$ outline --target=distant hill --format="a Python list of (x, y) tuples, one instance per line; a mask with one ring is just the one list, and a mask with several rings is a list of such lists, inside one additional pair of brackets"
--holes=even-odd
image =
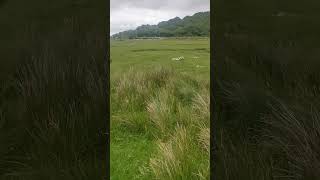
[(170, 37), (193, 36), (209, 36), (210, 30), (210, 11), (206, 12), (199, 12), (191, 16), (187, 16), (182, 19), (178, 17), (165, 21), (161, 22), (156, 25), (143, 25), (138, 27), (134, 30), (130, 30), (121, 32), (113, 35), (111, 38), (118, 39), (129, 39), (147, 37)]

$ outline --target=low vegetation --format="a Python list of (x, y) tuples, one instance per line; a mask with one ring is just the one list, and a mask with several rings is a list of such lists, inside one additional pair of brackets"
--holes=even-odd
[(319, 54), (317, 42), (320, 38), (316, 35), (320, 25), (316, 20), (319, 15), (315, 13), (319, 3), (315, 1), (305, 4), (285, 0), (280, 3), (269, 1), (233, 1), (215, 2), (214, 6), (217, 10), (215, 16), (215, 52), (213, 56), (213, 78), (214, 112), (216, 139), (216, 152), (215, 174), (217, 179), (234, 180), (242, 179), (249, 180), (263, 179), (268, 180), (284, 179), (289, 180), (306, 180), (319, 179), (319, 144), (319, 129), (318, 125), (320, 76), (319, 71)]
[[(143, 174), (147, 174), (157, 179), (208, 179), (209, 155), (209, 99), (209, 81), (204, 84), (194, 80), (190, 77), (177, 74), (174, 70), (166, 67), (152, 69), (152, 71), (136, 72), (132, 70), (123, 75), (123, 77), (118, 80), (113, 81), (111, 101), (112, 105), (112, 132), (119, 131), (148, 139), (153, 146), (145, 166), (141, 166)], [(116, 154), (117, 149), (115, 145), (122, 142), (116, 140), (117, 136), (112, 135), (111, 144), (112, 151)], [(112, 173), (112, 177), (121, 176)], [(110, 157), (117, 160), (120, 157)], [(113, 160), (110, 165), (114, 165)], [(111, 156), (115, 155), (112, 152)]]
[[(215, 105), (214, 114), (217, 136), (216, 135), (217, 149), (216, 174), (219, 179), (231, 180), (236, 179), (264, 179), (268, 180), (275, 179), (289, 179), (300, 180), (317, 179), (319, 170), (318, 145), (319, 130), (318, 126), (319, 120), (318, 116), (319, 108), (319, 71), (314, 70), (319, 67), (319, 63), (313, 58), (319, 57), (319, 53), (312, 50), (310, 42), (292, 39), (293, 45), (284, 39), (280, 39), (278, 45), (274, 47), (273, 42), (260, 34), (251, 33), (250, 37), (222, 36), (219, 42), (224, 43), (221, 46), (217, 45), (216, 56), (221, 58), (214, 62), (214, 92)], [(288, 34), (293, 33), (288, 30)]]
[[(209, 174), (210, 114), (209, 108), (210, 102), (209, 97), (209, 61), (207, 52), (200, 51), (189, 51), (186, 44), (194, 42), (191, 48), (198, 44), (203, 47), (208, 47), (208, 41), (198, 40), (160, 40), (156, 42), (131, 40), (123, 42), (114, 42), (111, 55), (114, 60), (111, 65), (111, 172), (111, 180), (122, 179), (209, 179)], [(136, 56), (132, 61), (138, 60), (143, 61), (127, 68), (126, 64), (120, 64), (125, 57), (116, 53), (119, 49), (126, 50), (127, 56)], [(145, 51), (140, 54), (129, 50), (145, 46), (154, 48), (160, 51), (163, 45), (170, 45), (170, 43), (179, 44), (175, 46), (166, 46), (165, 53), (153, 53), (156, 51)], [(180, 47), (185, 47), (184, 59), (179, 61), (172, 61), (171, 54), (179, 54), (184, 51), (179, 51)], [(208, 69), (201, 73), (202, 69), (195, 66), (198, 62)], [(196, 60), (192, 57), (196, 55), (202, 57)], [(130, 43), (135, 43), (135, 46), (130, 46)], [(152, 62), (153, 59), (158, 59), (157, 62)], [(115, 46), (120, 43), (124, 46)], [(119, 75), (120, 68), (123, 72)], [(123, 70), (119, 66), (127, 69)], [(186, 71), (191, 73), (182, 73)], [(146, 66), (149, 68), (141, 68)]]
[[(57, 1), (50, 3), (36, 0), (27, 2), (7, 1), (1, 7), (1, 38), (0, 81), (0, 179), (9, 180), (41, 180), (45, 179), (52, 180), (73, 180), (102, 179), (106, 177), (106, 146), (107, 111), (108, 107), (106, 101), (107, 95), (106, 86), (107, 78), (105, 68), (105, 30), (96, 24), (88, 25), (84, 17), (94, 16), (98, 21), (96, 12), (103, 14), (106, 9), (99, 10), (100, 2), (94, 4), (89, 8), (79, 8), (79, 4), (71, 8), (72, 1)], [(68, 14), (75, 9), (79, 14)]]

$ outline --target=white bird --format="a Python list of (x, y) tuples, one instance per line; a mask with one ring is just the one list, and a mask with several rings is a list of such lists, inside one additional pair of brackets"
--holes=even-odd
[(176, 58), (172, 58), (172, 60), (179, 61), (184, 59), (184, 57), (182, 56)]

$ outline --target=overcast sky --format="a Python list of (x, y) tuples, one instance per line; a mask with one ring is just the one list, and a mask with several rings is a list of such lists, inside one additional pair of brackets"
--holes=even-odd
[(210, 0), (111, 0), (111, 7), (110, 11), (111, 15), (110, 20), (110, 34), (112, 35), (119, 32), (135, 28), (143, 24), (149, 24), (151, 25), (156, 24), (162, 21), (165, 21), (178, 16), (178, 17), (182, 18), (188, 15), (192, 15), (197, 12), (208, 11), (210, 10)]

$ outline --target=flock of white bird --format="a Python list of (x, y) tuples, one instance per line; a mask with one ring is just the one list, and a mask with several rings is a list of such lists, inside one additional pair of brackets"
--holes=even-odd
[(171, 59), (177, 61), (184, 60), (184, 57), (182, 56), (175, 58), (173, 58)]
[[(183, 57), (185, 56), (182, 56), (178, 57), (172, 58), (173, 61), (178, 61), (186, 59)], [(197, 68), (206, 67), (204, 66), (196, 65)], [(191, 58), (195, 59), (198, 59), (200, 57), (195, 56)]]
[[(183, 57), (185, 56), (179, 56), (181, 57), (172, 58), (172, 60), (178, 61), (186, 59)], [(191, 58), (195, 59), (198, 59), (200, 57), (195, 56)]]

